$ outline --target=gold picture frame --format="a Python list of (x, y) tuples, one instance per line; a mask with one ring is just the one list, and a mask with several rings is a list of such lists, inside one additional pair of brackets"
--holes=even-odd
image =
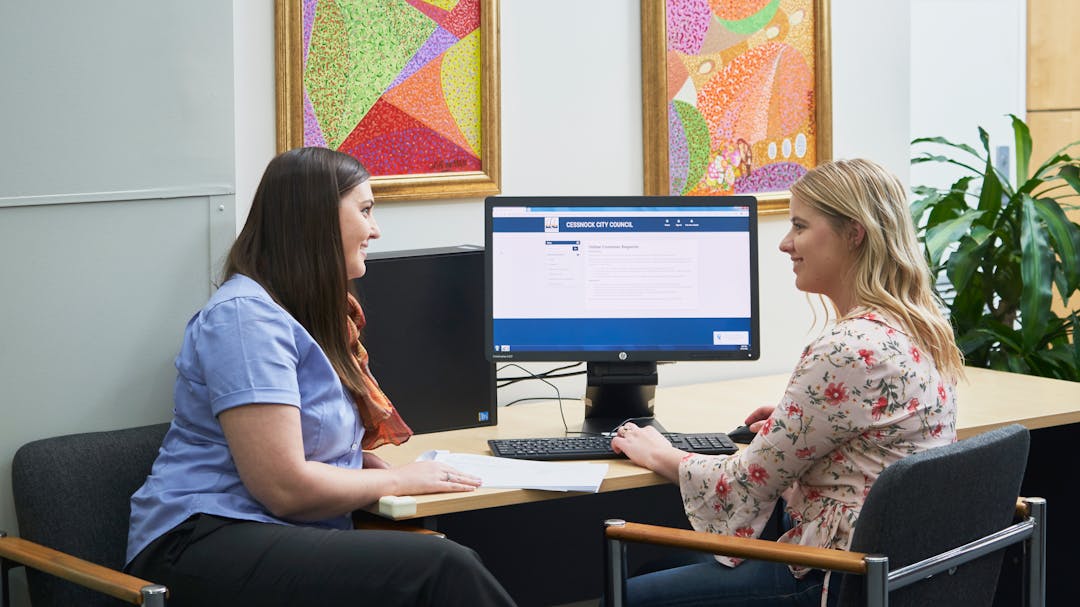
[[(644, 192), (648, 195), (671, 195), (669, 113), (669, 101), (672, 97), (668, 81), (669, 62), (667, 13), (669, 2), (692, 4), (678, 0), (641, 0), (643, 128), (644, 162)], [(831, 72), (830, 65), (829, 0), (776, 0), (775, 4), (781, 6), (787, 2), (795, 2), (812, 7), (813, 59), (812, 124), (809, 128), (812, 132), (813, 166), (831, 158), (832, 145)], [(759, 215), (787, 213), (791, 192), (784, 190), (725, 192), (754, 194), (759, 200)], [(782, 8), (778, 8), (761, 27), (766, 28), (775, 23)], [(715, 21), (720, 18), (710, 13), (707, 18)], [(748, 163), (748, 154), (741, 157)], [(712, 150), (705, 150), (709, 154), (717, 154)], [(799, 23), (807, 16), (802, 13)], [(713, 132), (707, 131), (711, 141)], [(790, 147), (785, 141), (785, 149)]]
[[(374, 194), (379, 201), (482, 197), (500, 193), (501, 171), (500, 131), (499, 0), (478, 0), (480, 15), (480, 75), (479, 170), (415, 173), (391, 175), (375, 174), (371, 179)], [(278, 152), (304, 145), (304, 17), (302, 0), (275, 0), (276, 88), (276, 139)]]

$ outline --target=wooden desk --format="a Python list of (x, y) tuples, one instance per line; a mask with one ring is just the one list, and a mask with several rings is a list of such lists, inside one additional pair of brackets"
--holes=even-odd
[[(1032, 430), (1080, 422), (1080, 383), (979, 369), (968, 368), (966, 381), (959, 385), (958, 435), (964, 438), (1011, 423), (1020, 423)], [(726, 431), (740, 424), (747, 414), (757, 406), (778, 403), (789, 377), (783, 374), (657, 389), (656, 415), (668, 430), (685, 432)], [(378, 454), (394, 465), (408, 463), (427, 450), (442, 449), (463, 453), (489, 454), (487, 439), (550, 436), (561, 436), (564, 430), (555, 400), (500, 408), (498, 426), (415, 436), (403, 446), (379, 448)], [(389, 517), (401, 520), (576, 496), (582, 494), (518, 489), (480, 489), (474, 492), (414, 496), (415, 512)], [(626, 460), (604, 460), (610, 466), (600, 492), (608, 492), (666, 484), (665, 479)], [(580, 429), (583, 414), (581, 401), (571, 400), (562, 404), (570, 430)]]

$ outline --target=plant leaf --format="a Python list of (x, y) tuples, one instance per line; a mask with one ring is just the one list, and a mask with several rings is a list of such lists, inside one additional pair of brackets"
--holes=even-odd
[(1046, 225), (1057, 255), (1065, 281), (1064, 291), (1059, 286), (1059, 290), (1063, 300), (1068, 300), (1074, 290), (1080, 287), (1080, 227), (1070, 221), (1056, 201), (1050, 198), (1033, 199), (1036, 211)]
[(1044, 332), (1044, 339), (1040, 344), (1040, 348), (1044, 347), (1049, 348), (1068, 343), (1069, 336), (1072, 329), (1069, 318), (1061, 318), (1057, 316), (1053, 313)]
[(972, 229), (972, 233), (961, 239), (958, 249), (951, 253), (946, 263), (947, 275), (958, 294), (967, 291), (982, 261), (991, 241), (987, 238), (992, 232), (985, 227), (975, 225)]
[[(1052, 156), (1042, 164), (1039, 167), (1032, 175), (1032, 179), (1038, 179), (1042, 178), (1054, 168), (1063, 165), (1068, 166), (1068, 163), (1076, 161), (1071, 156), (1059, 153)], [(1065, 147), (1070, 147), (1074, 145), (1080, 144), (1079, 140)]]
[(953, 142), (942, 137), (925, 137), (921, 138), (917, 138), (911, 141), (911, 145), (915, 145), (925, 143), (931, 143), (943, 145), (959, 149), (968, 153), (982, 160), (986, 160), (973, 148), (966, 144)]
[(932, 228), (946, 221), (960, 216), (971, 209), (964, 197), (964, 192), (955, 190), (942, 197), (930, 208), (930, 213), (926, 225), (927, 229)]
[(910, 211), (913, 223), (916, 227), (920, 226), (921, 220), (927, 209), (930, 208), (943, 198), (944, 194), (935, 189), (930, 189), (923, 198), (917, 199), (910, 204)]
[(942, 254), (947, 247), (958, 241), (961, 236), (967, 233), (972, 223), (982, 215), (982, 211), (970, 210), (957, 217), (943, 221), (931, 228), (927, 229), (925, 236), (925, 246), (930, 257), (930, 265), (935, 267), (939, 265)]
[(977, 129), (979, 134), (979, 138), (985, 152), (987, 160), (990, 160), (991, 155), (990, 151), (989, 136), (988, 132), (982, 127), (978, 125)]
[(957, 346), (963, 352), (966, 365), (985, 367), (987, 363), (986, 356), (980, 356), (980, 351), (990, 346), (998, 340), (995, 336), (983, 331), (974, 330), (963, 334), (957, 337)]
[(1039, 375), (1073, 381), (1080, 376), (1073, 360), (1072, 344), (1065, 343), (1064, 345), (1050, 349), (1040, 350), (1034, 353), (1028, 359)]
[(1005, 358), (1007, 366), (1007, 370), (1014, 373), (1023, 374), (1030, 374), (1031, 368), (1027, 363), (1026, 358), (1015, 356), (1009, 356)]
[(911, 159), (911, 165), (929, 162), (939, 162), (956, 165), (965, 168), (977, 175), (981, 175), (981, 171), (970, 165), (950, 158), (949, 157), (938, 155), (924, 154)]
[[(978, 328), (986, 317), (987, 306), (983, 296), (983, 278), (981, 274), (977, 274), (971, 279), (968, 290), (956, 292), (952, 304), (950, 312), (950, 320), (957, 335), (966, 334)], [(969, 351), (965, 350), (965, 355), (971, 355)]]
[(992, 351), (988, 358), (988, 368), (995, 370), (1009, 372), (1017, 372), (1009, 365), (1009, 356), (999, 351)]
[(1072, 187), (1074, 191), (1080, 194), (1080, 168), (1076, 165), (1068, 165), (1061, 168), (1057, 176), (1063, 179)]
[(1022, 285), (1020, 306), (1024, 352), (1031, 352), (1039, 342), (1041, 338), (1051, 312), (1054, 254), (1050, 247), (1045, 230), (1041, 223), (1032, 197), (1024, 195), (1021, 217), (1021, 273)]
[[(1071, 292), (1068, 278), (1060, 264), (1058, 264), (1054, 273), (1054, 285), (1057, 286), (1059, 294), (1064, 293), (1069, 293)], [(1069, 298), (1063, 295), (1063, 300), (1067, 300)]]
[[(988, 304), (993, 303), (995, 318), (1003, 322), (1015, 322), (1015, 316), (1019, 313), (1023, 284), (1021, 272), (1020, 230), (1018, 225), (1015, 230), (1009, 232), (1007, 241), (994, 240), (1003, 244), (990, 250), (988, 263), (984, 261), (984, 270), (991, 274), (983, 294)], [(1000, 238), (1001, 232), (995, 234)]]
[(985, 212), (984, 216), (980, 218), (979, 223), (988, 227), (993, 227), (1001, 210), (1002, 204), (1002, 200), (1005, 194), (1002, 184), (992, 166), (988, 164), (986, 168), (978, 203), (978, 209)]
[(1011, 118), (1015, 141), (1016, 165), (1015, 182), (1018, 187), (1026, 182), (1029, 177), (1028, 171), (1031, 154), (1032, 143), (1029, 129), (1023, 121), (1013, 114), (1008, 114)]
[(974, 180), (974, 176), (965, 176), (958, 179), (948, 190), (944, 190), (929, 186), (916, 186), (912, 188), (913, 193), (924, 197), (911, 202), (910, 208), (913, 221), (915, 226), (919, 228), (921, 220), (927, 209), (933, 208), (945, 198), (964, 200), (969, 184)]
[[(990, 138), (988, 132), (979, 125), (978, 130), (980, 140), (986, 153), (985, 160), (985, 170), (980, 174), (984, 179), (991, 175), (996, 177), (1000, 185), (1009, 196), (1013, 195), (1012, 187), (1008, 175), (999, 171), (993, 163), (993, 156), (990, 150)], [(1024, 181), (1017, 181), (1018, 186)]]
[(992, 337), (999, 342), (1003, 351), (1018, 354), (1022, 352), (1022, 344), (1020, 332), (1010, 328), (999, 322), (993, 320), (987, 317), (986, 321), (983, 326), (975, 330)]

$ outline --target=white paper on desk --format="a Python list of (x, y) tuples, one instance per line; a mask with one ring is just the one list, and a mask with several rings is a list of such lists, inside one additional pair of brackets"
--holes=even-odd
[(461, 471), (482, 478), (482, 487), (536, 489), (558, 491), (579, 491), (597, 493), (608, 468), (608, 464), (577, 462), (547, 462), (513, 459), (473, 454), (452, 453), (445, 450), (432, 450), (422, 454), (417, 460), (432, 460), (446, 463)]

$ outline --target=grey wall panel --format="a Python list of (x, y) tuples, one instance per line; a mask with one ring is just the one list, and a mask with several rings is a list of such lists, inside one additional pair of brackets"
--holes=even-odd
[(0, 527), (15, 528), (10, 494), (10, 460), (19, 445), (40, 437), (170, 420), (174, 363), (187, 319), (204, 304), (209, 294), (210, 236), (206, 226), (209, 209), (219, 205), (207, 197), (181, 199), (0, 208), (0, 485)]
[[(153, 1), (0, 0), (0, 529), (17, 532), (10, 492), (10, 458), (21, 444), (40, 437), (170, 420), (175, 356), (187, 318), (207, 300), (219, 261), (235, 235), (235, 175), (233, 2), (218, 0)], [(28, 606), (22, 574), (15, 573), (15, 607)]]
[(232, 2), (217, 0), (154, 1), (122, 0), (36, 0), (32, 2), (4, 0), (0, 5), (0, 198), (151, 189), (199, 183), (234, 185)]

